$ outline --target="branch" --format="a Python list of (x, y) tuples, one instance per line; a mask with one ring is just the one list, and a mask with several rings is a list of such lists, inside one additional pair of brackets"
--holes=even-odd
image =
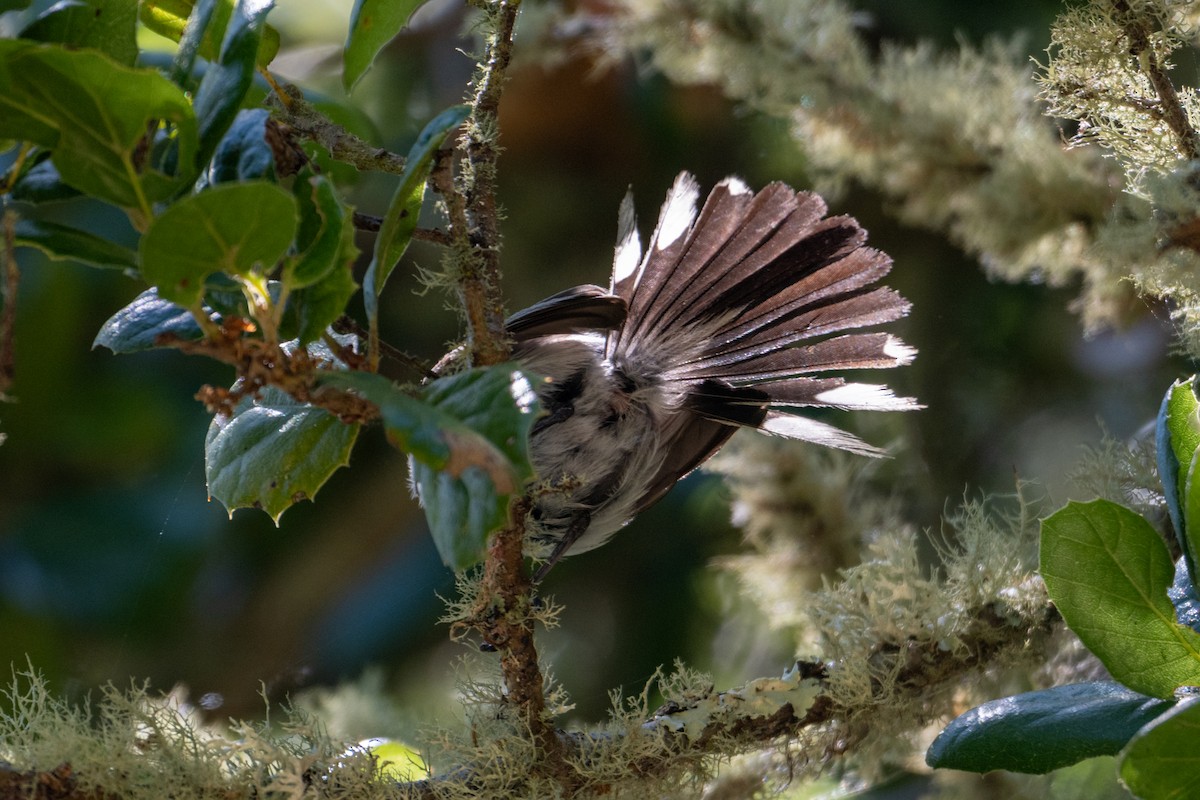
[[(452, 240), (450, 234), (438, 228), (428, 229), (424, 228), (416, 228), (413, 232), (412, 239), (429, 242), (445, 246), (450, 244)], [(371, 232), (378, 232), (382, 226), (383, 218), (355, 211), (352, 220), (355, 229)]]
[[(300, 402), (323, 408), (338, 416), (344, 422), (367, 422), (378, 418), (379, 412), (375, 405), (353, 393), (317, 386), (324, 364), (300, 347), (287, 353), (277, 344), (243, 336), (245, 322), (234, 318), (226, 318), (215, 336), (194, 340), (185, 340), (170, 334), (159, 335), (156, 346), (173, 348), (187, 354), (204, 356), (234, 366), (238, 377), (234, 388), (204, 386), (196, 395), (210, 413), (230, 416), (243, 398), (255, 395), (266, 386), (278, 387)], [(338, 354), (354, 369), (354, 354), (344, 351)]]
[[(555, 777), (564, 798), (602, 797), (630, 790), (629, 780), (650, 782), (695, 771), (704, 757), (726, 757), (806, 736), (813, 751), (800, 754), (814, 763), (823, 763), (859, 745), (872, 731), (863, 718), (884, 709), (927, 699), (961, 685), (966, 674), (987, 666), (1006, 651), (1032, 655), (1039, 649), (1030, 644), (1052, 632), (1059, 618), (1051, 605), (1045, 604), (1033, 618), (1017, 622), (994, 604), (977, 608), (955, 651), (947, 651), (941, 641), (880, 642), (868, 659), (873, 677), (868, 700), (858, 707), (846, 707), (833, 690), (838, 667), (802, 661), (781, 678), (762, 678), (723, 692), (707, 691), (681, 700), (671, 700), (639, 725), (622, 733), (558, 732), (557, 736), (567, 770), (546, 776), (543, 763), (533, 763), (517, 782), (504, 787), (506, 796), (529, 795), (540, 777)], [(438, 778), (401, 785), (400, 797), (425, 799), (443, 796), (451, 784), (461, 790), (484, 786), (483, 767), (467, 766)], [(615, 764), (621, 753), (637, 753)]]
[(1126, 0), (1113, 0), (1113, 7), (1117, 14), (1116, 19), (1129, 42), (1129, 54), (1137, 59), (1159, 98), (1159, 109), (1152, 115), (1164, 122), (1175, 135), (1179, 151), (1185, 159), (1194, 160), (1200, 156), (1200, 136), (1190, 123), (1174, 86), (1158, 59), (1150, 40), (1151, 32), (1146, 25), (1142, 16), (1134, 13)]
[(272, 108), (275, 115), (298, 134), (319, 144), (326, 149), (335, 160), (350, 164), (361, 171), (378, 171), (397, 175), (402, 173), (406, 159), (401, 156), (371, 144), (333, 122), (304, 99), (300, 89), (284, 82), (280, 88), (289, 99), (285, 104), (275, 95), (269, 95), (266, 102)]
[(471, 257), (464, 260), (459, 282), (459, 289), (468, 324), (468, 345), (473, 365), (487, 366), (508, 360), (509, 350), (504, 324), (504, 307), (500, 290), (498, 210), (495, 194), (496, 164), (499, 156), (497, 118), (499, 103), (512, 52), (514, 27), (521, 0), (477, 0), (488, 16), (488, 35), (483, 59), (479, 65), (471, 100), (472, 112), (459, 141), (460, 148), (465, 152), (458, 187), (474, 226), (471, 230), (458, 229), (453, 233), (457, 242), (470, 245)]

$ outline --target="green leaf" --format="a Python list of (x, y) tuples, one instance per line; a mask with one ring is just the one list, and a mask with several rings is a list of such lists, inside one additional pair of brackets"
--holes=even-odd
[[(141, 0), (139, 4), (139, 17), (146, 27), (158, 34), (181, 44), (180, 51), (177, 55), (175, 69), (180, 78), (190, 72), (196, 54), (214, 63), (219, 57), (223, 34), (233, 11), (235, 0), (209, 0), (196, 3), (191, 0)], [(263, 30), (257, 61), (259, 66), (267, 66), (273, 59), (280, 48), (280, 38), (277, 30), (268, 25)], [(196, 20), (195, 39), (188, 38), (187, 26), (198, 9), (200, 13)]]
[(1135, 691), (1161, 698), (1171, 697), (1176, 688), (1200, 683), (1200, 635), (1178, 624), (1166, 590), (1171, 586), (1174, 570), (1167, 548), (1151, 525), (1136, 513), (1109, 501), (1097, 500), (1087, 503), (1072, 502), (1041, 522), (1041, 573), (1051, 598), (1069, 627), (1102, 662), (1114, 678)]
[(1191, 481), (1194, 464), (1200, 454), (1200, 402), (1195, 393), (1195, 376), (1172, 384), (1164, 398), (1157, 421), (1156, 439), (1158, 467), (1170, 516), (1190, 571), (1194, 576), (1197, 563), (1197, 555), (1188, 535), (1188, 519), (1200, 519), (1200, 489)]
[(281, 277), (283, 283), (292, 288), (303, 288), (322, 280), (338, 265), (348, 268), (359, 254), (355, 244), (351, 210), (340, 202), (331, 182), (322, 176), (314, 176), (307, 179), (296, 179), (293, 189), (300, 212), (300, 224), (295, 245), (300, 254), (286, 264)]
[(344, 49), (343, 85), (349, 93), (369, 68), (381, 49), (395, 37), (406, 24), (411, 16), (427, 0), (357, 0), (351, 15), (348, 37)]
[(79, 191), (63, 182), (57, 169), (48, 157), (35, 163), (24, 170), (14, 185), (11, 194), (13, 200), (36, 204), (67, 199), (81, 196)]
[[(288, 299), (289, 319), (293, 320), (296, 328), (292, 335), (305, 344), (318, 339), (336, 319), (345, 313), (346, 306), (359, 287), (354, 281), (351, 269), (352, 255), (347, 262), (337, 266), (316, 283), (292, 293)], [(351, 241), (348, 246), (354, 247)]]
[(344, 424), (336, 416), (322, 409), (298, 402), (279, 389), (268, 387), (258, 401), (243, 400), (231, 418), (217, 416), (211, 424), (205, 442), (207, 480), (210, 495), (220, 501), (231, 514), (238, 508), (251, 507), (265, 510), (277, 524), (284, 511), (301, 500), (312, 498), (337, 469), (348, 464), (349, 456), (359, 430), (359, 424)]
[(413, 456), (412, 474), (437, 547), (444, 562), (453, 569), (462, 569), (482, 559), (490, 533), (506, 524), (509, 501), (533, 475), (528, 454), (528, 432), (539, 410), (529, 377), (511, 365), (475, 369), (436, 380), (425, 389), (423, 401), (404, 394), (380, 375), (362, 372), (333, 374), (325, 382), (358, 392), (380, 408), (389, 442)]
[(203, 165), (214, 152), (217, 145), (233, 121), (251, 86), (266, 16), (273, 6), (273, 0), (237, 0), (225, 32), (218, 60), (206, 71), (196, 92), (194, 106), (199, 128), (199, 142), (198, 165)]
[(137, 3), (131, 0), (61, 0), (42, 13), (19, 34), (22, 39), (62, 44), (74, 48), (91, 48), (102, 52), (120, 64), (133, 67), (138, 54), (136, 39)]
[(448, 133), (458, 127), (470, 113), (470, 106), (460, 105), (445, 110), (426, 125), (410, 149), (400, 181), (385, 215), (376, 239), (374, 254), (364, 278), (364, 302), (369, 330), (377, 331), (378, 299), (390, 275), (409, 245), (417, 224), (427, 181), (437, 149)]
[(146, 162), (147, 131), (164, 121), (175, 125), (173, 143), (178, 147), (181, 163), (191, 158), (195, 145), (195, 128), (190, 103), (180, 89), (154, 71), (127, 68), (92, 50), (69, 51), (58, 47), (11, 40), (0, 40), (0, 138), (27, 140), (51, 149), (53, 161), (63, 181), (79, 190), (124, 207), (148, 211), (150, 202), (167, 197), (194, 174), (165, 174)]
[(193, 315), (188, 310), (160, 298), (154, 288), (143, 292), (104, 323), (94, 340), (93, 347), (105, 346), (115, 353), (137, 352), (158, 347), (158, 337), (167, 333), (185, 341), (201, 338), (203, 334)]
[(132, 270), (136, 269), (136, 255), (129, 249), (90, 233), (52, 222), (22, 218), (16, 225), (15, 245), (35, 248), (52, 259), (72, 261), (95, 267)]
[(276, 179), (276, 168), (274, 154), (266, 138), (266, 125), (270, 115), (266, 109), (246, 109), (238, 112), (231, 126), (219, 143), (207, 170), (206, 179), (209, 185), (237, 181), (246, 181), (259, 179), (272, 180)]
[(179, 201), (155, 220), (141, 240), (139, 253), (142, 275), (148, 283), (158, 287), (160, 297), (185, 307), (194, 307), (203, 295), (205, 277), (215, 272), (246, 276), (257, 270), (270, 271), (285, 253), (295, 234), (297, 225), (295, 201), (288, 192), (271, 183), (235, 183), (221, 185)]
[(1181, 701), (1175, 708), (1149, 722), (1130, 742), (1120, 759), (1120, 777), (1130, 791), (1138, 797), (1150, 800), (1186, 800), (1200, 796), (1200, 716), (1200, 698), (1193, 697)]
[(1116, 754), (1143, 725), (1171, 708), (1173, 701), (1147, 697), (1112, 682), (1090, 682), (1026, 693), (985, 703), (953, 720), (933, 742), (926, 754), (928, 766), (983, 773), (1000, 769), (1016, 772), (1040, 774), (1052, 771), (1091, 757)]

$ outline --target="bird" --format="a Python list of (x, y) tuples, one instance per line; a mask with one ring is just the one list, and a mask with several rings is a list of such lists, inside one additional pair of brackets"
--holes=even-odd
[(883, 452), (849, 433), (799, 413), (809, 407), (893, 411), (920, 409), (916, 399), (896, 396), (888, 387), (826, 374), (830, 370), (891, 368), (911, 363), (917, 352), (891, 333), (860, 331), (907, 316), (911, 304), (893, 289), (876, 284), (893, 266), (887, 254), (866, 246), (866, 232), (852, 216), (830, 216), (821, 196), (776, 182), (756, 192), (737, 176), (718, 182), (697, 212), (701, 186), (685, 171), (673, 183), (645, 249), (638, 235), (631, 192), (621, 202), (613, 268), (608, 289), (589, 284), (566, 289), (511, 315), (505, 322), (516, 363), (537, 377), (536, 392), (543, 411), (529, 430), (529, 454), (534, 473), (525, 533), (525, 554), (541, 562), (534, 581), (540, 581), (561, 558), (594, 549), (668, 492), (673, 485), (718, 451), (739, 427), (876, 457)]

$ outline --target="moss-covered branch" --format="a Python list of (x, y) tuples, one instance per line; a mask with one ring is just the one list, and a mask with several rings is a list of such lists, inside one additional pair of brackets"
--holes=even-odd
[(268, 99), (276, 118), (287, 124), (294, 133), (317, 143), (327, 150), (334, 159), (351, 165), (362, 171), (377, 171), (399, 175), (404, 170), (405, 158), (380, 147), (370, 144), (331, 120), (305, 99), (299, 88), (285, 83), (281, 87), (286, 94), (286, 103), (273, 94)]

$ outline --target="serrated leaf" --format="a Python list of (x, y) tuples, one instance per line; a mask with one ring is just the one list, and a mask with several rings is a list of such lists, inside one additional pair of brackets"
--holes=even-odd
[(243, 400), (231, 418), (215, 417), (205, 441), (206, 475), (210, 495), (220, 501), (230, 513), (244, 507), (261, 508), (277, 523), (287, 508), (304, 499), (311, 499), (337, 469), (348, 464), (350, 453), (359, 430), (359, 424), (345, 424), (323, 409), (298, 402), (279, 389), (269, 387), (258, 401)]
[(369, 68), (382, 48), (395, 37), (406, 24), (412, 15), (427, 0), (357, 0), (351, 15), (348, 35), (344, 49), (343, 86), (349, 93)]
[(271, 183), (235, 183), (222, 185), (178, 201), (155, 220), (141, 240), (139, 254), (142, 274), (146, 281), (156, 287), (163, 298), (186, 307), (194, 307), (203, 295), (205, 277), (215, 272), (246, 276), (256, 269), (268, 272), (286, 252), (295, 234), (297, 225), (295, 202), (291, 194)]
[(199, 132), (199, 164), (206, 162), (233, 121), (251, 86), (266, 16), (273, 6), (273, 0), (237, 0), (225, 31), (219, 57), (205, 73), (195, 95), (194, 106)]
[(1200, 698), (1193, 697), (1181, 701), (1176, 707), (1151, 721), (1134, 736), (1120, 757), (1120, 776), (1126, 787), (1138, 797), (1148, 800), (1188, 800), (1200, 795), (1200, 748), (1196, 747), (1200, 739)]
[(475, 369), (436, 380), (423, 391), (423, 401), (403, 394), (382, 376), (365, 372), (332, 374), (326, 382), (358, 392), (380, 409), (389, 441), (412, 456), (413, 477), (437, 548), (444, 562), (453, 569), (464, 569), (482, 558), (490, 533), (506, 524), (509, 500), (533, 476), (528, 454), (528, 432), (539, 410), (529, 377), (512, 365), (500, 365), (484, 369)]
[(238, 112), (232, 124), (221, 140), (210, 162), (205, 176), (209, 185), (213, 185), (227, 182), (255, 180), (259, 179), (274, 180), (277, 175), (274, 154), (266, 139), (266, 126), (271, 114), (265, 109), (246, 109)]
[(156, 348), (159, 336), (169, 334), (184, 340), (198, 339), (203, 335), (198, 323), (189, 311), (161, 298), (153, 288), (141, 293), (129, 304), (120, 310), (104, 323), (93, 342), (93, 347), (104, 346), (116, 353), (127, 353)]
[(88, 232), (47, 221), (22, 218), (17, 223), (15, 229), (15, 246), (33, 247), (52, 259), (72, 261), (101, 268), (136, 270), (136, 257), (132, 250)]
[(21, 39), (62, 44), (74, 48), (91, 48), (104, 53), (120, 64), (132, 67), (138, 54), (136, 39), (137, 3), (130, 0), (60, 0), (41, 14), (20, 32)]
[(195, 173), (165, 174), (144, 159), (147, 130), (164, 121), (175, 125), (173, 143), (185, 159), (190, 159), (195, 147), (195, 124), (190, 103), (180, 89), (153, 70), (127, 68), (92, 50), (69, 51), (58, 47), (11, 40), (0, 40), (0, 137), (29, 141), (52, 150), (52, 159), (63, 181), (79, 190), (124, 207), (145, 209), (149, 202), (167, 197)]
[(926, 754), (926, 762), (930, 767), (953, 769), (983, 773), (1000, 769), (1014, 772), (1040, 774), (1052, 771), (1091, 757), (1116, 754), (1142, 726), (1172, 707), (1173, 701), (1147, 697), (1113, 682), (1089, 682), (1027, 693), (988, 702), (954, 719), (933, 742)]
[(1085, 503), (1072, 502), (1042, 522), (1040, 570), (1050, 596), (1069, 627), (1103, 663), (1113, 677), (1131, 689), (1155, 697), (1170, 698), (1177, 687), (1200, 683), (1200, 635), (1177, 623), (1167, 592), (1175, 572), (1166, 546), (1149, 522), (1130, 510), (1104, 499)]

